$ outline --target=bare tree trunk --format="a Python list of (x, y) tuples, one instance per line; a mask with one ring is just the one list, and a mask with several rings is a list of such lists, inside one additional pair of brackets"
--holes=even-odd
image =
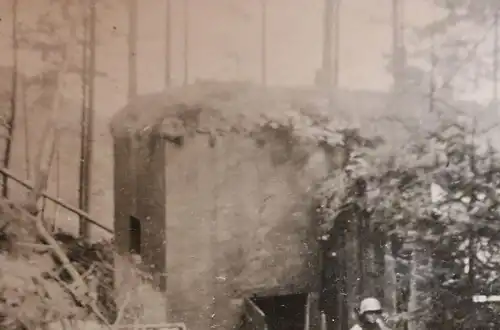
[(362, 256), (360, 230), (360, 225), (358, 212), (353, 205), (352, 217), (348, 223), (348, 229), (346, 235), (345, 247), (346, 251), (346, 290), (347, 298), (348, 320), (349, 327), (352, 327), (356, 322), (356, 310), (359, 304), (363, 287), (362, 268)]
[(322, 64), (320, 82), (323, 87), (329, 89), (332, 85), (332, 37), (334, 17), (333, 15), (334, 11), (334, 0), (325, 0), (324, 5), (323, 37)]
[(369, 216), (359, 215), (359, 221), (361, 222), (360, 239), (360, 247), (362, 251), (361, 255), (362, 259), (362, 269), (361, 267), (362, 274), (361, 279), (363, 280), (362, 293), (363, 297), (373, 296), (374, 297), (380, 298), (377, 291), (378, 282), (377, 271), (375, 237), (374, 231), (371, 227), (371, 222)]
[(393, 88), (395, 93), (399, 95), (402, 90), (403, 84), (403, 77), (405, 64), (406, 60), (405, 61), (406, 53), (405, 55), (404, 36), (403, 11), (403, 0), (392, 0), (392, 40), (392, 57), (393, 65), (392, 69), (393, 79)]
[(494, 41), (493, 48), (493, 69), (492, 67), (493, 75), (493, 103), (495, 110), (498, 105), (498, 65), (499, 37), (499, 11), (497, 10), (494, 17), (494, 38), (493, 43)]
[(397, 291), (396, 262), (396, 258), (393, 253), (393, 243), (391, 237), (387, 237), (385, 248), (385, 278), (384, 295), (385, 305), (386, 309), (389, 314), (393, 315), (397, 313)]
[(418, 244), (415, 244), (412, 252), (410, 272), (410, 282), (408, 306), (408, 312), (410, 316), (410, 319), (408, 323), (408, 330), (425, 330), (426, 328), (425, 320), (422, 319), (420, 313), (428, 302), (425, 296), (427, 287), (426, 282), (427, 274), (425, 274), (425, 270), (428, 265), (430, 260), (425, 252), (424, 248)]
[(374, 295), (378, 298), (382, 300), (385, 296), (385, 251), (386, 237), (385, 233), (372, 225), (372, 230), (373, 240), (372, 244), (374, 260), (374, 264), (373, 268), (375, 277), (375, 282)]
[(129, 4), (128, 8), (129, 12), (129, 20), (128, 22), (129, 26), (128, 39), (128, 72), (129, 76), (128, 83), (128, 98), (130, 99), (134, 98), (137, 94), (137, 50), (138, 28), (138, 0), (129, 0)]
[[(96, 42), (96, 0), (90, 0), (89, 16), (88, 23), (88, 43), (85, 52), (89, 51), (88, 56), (88, 62), (84, 67), (87, 72), (81, 73), (86, 76), (85, 83), (87, 87), (85, 91), (89, 93), (84, 95), (87, 104), (82, 111), (81, 126), (81, 159), (80, 166), (79, 199), (79, 208), (88, 213), (90, 209), (91, 182), (92, 178), (91, 174), (92, 160), (93, 127), (94, 107), (95, 73), (96, 69), (95, 64)], [(90, 234), (90, 225), (85, 218), (80, 218), (79, 229), (80, 236), (84, 238), (88, 238)]]
[[(56, 191), (55, 193), (57, 198), (60, 198), (61, 194), (61, 157), (60, 148), (58, 147), (55, 152), (55, 172), (56, 188), (55, 186)], [(59, 218), (59, 214), (61, 207), (60, 205), (56, 204), (55, 203), (54, 216), (52, 220), (51, 218), (51, 223), (49, 224), (50, 226), (51, 232), (54, 232), (56, 228), (57, 224), (57, 219)], [(46, 198), (43, 200), (47, 200)]]
[[(89, 52), (90, 12), (88, 4), (88, 1), (83, 3), (81, 10), (83, 14), (83, 20), (82, 18), (83, 28), (82, 59), (81, 79), (82, 95), (80, 127), (80, 152), (79, 175), (79, 208), (82, 209), (86, 206), (86, 190), (85, 169), (86, 161), (85, 156), (86, 152), (85, 151), (87, 143), (87, 124), (89, 108), (90, 108), (89, 101)], [(79, 234), (84, 230), (85, 224), (83, 224), (84, 219), (80, 217), (79, 228)]]
[(435, 107), (434, 100), (435, 102), (436, 92), (436, 84), (435, 77), (437, 60), (435, 50), (435, 37), (433, 33), (432, 35), (431, 46), (431, 55), (430, 53), (431, 67), (430, 78), (429, 85), (430, 83), (429, 90), (429, 96), (430, 94), (429, 103), (429, 112), (434, 112)]
[(25, 156), (26, 178), (29, 180), (31, 177), (31, 144), (29, 115), (27, 105), (26, 84), (24, 78), (22, 78), (20, 87), (21, 91), (21, 97), (23, 114), (24, 124), (24, 132), (25, 146), (24, 144), (25, 152)]
[[(68, 13), (67, 18), (69, 23), (69, 32), (66, 40), (63, 41), (64, 49), (62, 53), (63, 57), (61, 68), (57, 73), (56, 80), (56, 92), (52, 100), (50, 117), (44, 128), (38, 150), (35, 158), (34, 167), (35, 184), (33, 189), (28, 192), (26, 207), (33, 214), (39, 213), (38, 205), (39, 199), (43, 197), (41, 194), (46, 188), (48, 184), (48, 179), (55, 151), (58, 146), (60, 135), (60, 129), (57, 125), (58, 114), (61, 109), (63, 100), (61, 90), (65, 87), (63, 82), (70, 66), (70, 51), (72, 44), (76, 39), (76, 28), (75, 17), (71, 17)], [(48, 155), (44, 163), (44, 151), (48, 150)]]
[[(12, 0), (12, 33), (13, 55), (12, 82), (12, 88), (10, 100), (10, 111), (7, 123), (7, 134), (3, 160), (3, 164), (4, 168), (9, 168), (11, 159), (11, 153), (14, 135), (14, 131), (16, 122), (17, 108), (18, 75), (18, 49), (17, 26), (18, 0)], [(8, 179), (4, 175), (3, 181), (2, 194), (6, 198), (8, 194)]]
[(83, 26), (82, 56), (82, 66), (80, 78), (81, 78), (81, 92), (82, 96), (81, 103), (81, 113), (83, 114), (87, 111), (88, 105), (88, 90), (89, 86), (88, 79), (88, 66), (89, 38), (89, 14), (88, 7), (84, 4), (81, 9), (83, 14), (82, 22)]
[(267, 86), (267, 29), (267, 0), (261, 0), (261, 81), (263, 86)]
[[(476, 293), (476, 279), (475, 281), (476, 273), (476, 266), (475, 268), (477, 253), (477, 236), (474, 229), (471, 225), (470, 228), (469, 241), (467, 255), (468, 261), (468, 266), (469, 268), (467, 282), (468, 282), (467, 293), (469, 297), (471, 314), (477, 312), (477, 309), (472, 302), (473, 301), (473, 297)], [(474, 316), (477, 317), (477, 314)]]
[(172, 27), (171, 20), (172, 16), (171, 7), (171, 0), (166, 0), (165, 25), (165, 86), (168, 87), (171, 85), (171, 40), (172, 30), (171, 32)]
[(335, 4), (334, 31), (335, 36), (334, 39), (334, 54), (333, 71), (333, 75), (332, 82), (334, 88), (338, 88), (340, 75), (340, 19), (341, 17), (340, 12), (341, 4), (341, 0), (336, 0)]
[(190, 50), (190, 45), (189, 41), (190, 37), (190, 22), (189, 18), (190, 14), (189, 9), (189, 0), (183, 0), (184, 2), (184, 10), (183, 14), (184, 22), (184, 85), (187, 85), (189, 82), (189, 70)]

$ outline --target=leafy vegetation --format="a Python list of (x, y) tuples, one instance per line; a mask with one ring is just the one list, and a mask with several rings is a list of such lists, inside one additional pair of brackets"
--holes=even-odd
[[(500, 242), (498, 231), (500, 227), (500, 167), (498, 150), (481, 142), (480, 134), (474, 126), (447, 121), (420, 142), (412, 143), (407, 149), (382, 158), (378, 147), (357, 144), (343, 170), (339, 173), (332, 173), (332, 178), (324, 183), (320, 196), (322, 202), (319, 210), (323, 217), (325, 230), (332, 227), (339, 213), (345, 206), (354, 204), (365, 211), (370, 223), (397, 242), (395, 253), (399, 278), (397, 291), (399, 296), (399, 312), (404, 314), (406, 319), (418, 319), (430, 329), (468, 329), (493, 323), (498, 326), (500, 321), (492, 308), (472, 303), (472, 296), (482, 292), (494, 293), (500, 264), (498, 257)], [(417, 284), (412, 289), (418, 291), (417, 305), (409, 309), (409, 290), (413, 281)]]

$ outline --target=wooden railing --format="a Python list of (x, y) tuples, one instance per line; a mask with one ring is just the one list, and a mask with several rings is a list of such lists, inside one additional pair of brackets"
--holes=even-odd
[[(109, 234), (113, 234), (113, 230), (94, 219), (87, 213), (79, 209), (56, 197), (50, 195), (46, 193), (42, 193), (42, 197), (44, 204), (49, 201), (64, 209), (73, 213), (77, 215), (82, 219), (90, 224), (99, 228)], [(8, 170), (4, 168), (0, 168), (0, 172), (7, 180), (3, 181), (6, 182), (10, 179), (15, 182), (21, 186), (29, 190), (33, 190), (33, 184), (19, 178), (14, 174)]]

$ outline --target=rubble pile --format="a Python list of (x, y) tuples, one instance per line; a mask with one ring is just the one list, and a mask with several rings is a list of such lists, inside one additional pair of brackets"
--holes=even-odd
[(113, 245), (111, 241), (94, 243), (90, 243), (66, 233), (58, 232), (52, 234), (40, 227), (41, 219), (32, 215), (17, 205), (4, 198), (0, 198), (0, 272), (0, 329), (11, 330), (38, 329), (48, 325), (63, 321), (72, 322), (85, 320), (103, 323), (113, 323), (116, 318), (116, 309), (113, 286)]

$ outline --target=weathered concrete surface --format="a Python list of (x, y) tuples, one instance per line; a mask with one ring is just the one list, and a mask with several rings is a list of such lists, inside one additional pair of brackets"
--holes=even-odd
[[(142, 221), (142, 253), (145, 266), (151, 266), (155, 285), (166, 292), (169, 321), (187, 322), (190, 329), (231, 329), (239, 320), (241, 298), (253, 294), (272, 294), (308, 291), (314, 289), (317, 255), (315, 224), (309, 213), (311, 206), (307, 193), (317, 179), (326, 173), (325, 163), (319, 149), (311, 153), (311, 158), (299, 166), (285, 157), (274, 157), (284, 151), (278, 146), (267, 145), (259, 146), (254, 140), (236, 135), (217, 138), (212, 145), (204, 134), (189, 138), (181, 148), (153, 137), (145, 138), (117, 138), (115, 157), (116, 164), (115, 181), (116, 196), (115, 225), (118, 253), (127, 255), (130, 235), (128, 224), (130, 215), (137, 215)], [(166, 272), (166, 284), (162, 275)]]
[(139, 324), (145, 324), (162, 323), (167, 321), (166, 306), (166, 297), (158, 290), (154, 287), (149, 279), (143, 277), (144, 273), (135, 264), (129, 256), (116, 254), (115, 257), (115, 283), (116, 301), (118, 308), (124, 308), (124, 317), (120, 320), (120, 324), (132, 324), (136, 322)]
[[(326, 173), (325, 159), (312, 135), (300, 130), (310, 128), (311, 121), (300, 122), (301, 116), (325, 116), (319, 110), (315, 113), (315, 99), (298, 96), (285, 89), (267, 91), (247, 85), (215, 84), (199, 84), (178, 92), (137, 98), (113, 119), (112, 129), (115, 139), (115, 222), (117, 253), (127, 254), (130, 247), (130, 216), (138, 217), (142, 223), (141, 234), (141, 254), (146, 265), (150, 266), (157, 286), (167, 292), (169, 320), (177, 322), (186, 322), (190, 329), (231, 328), (240, 316), (239, 303), (242, 297), (250, 294), (307, 291), (313, 286), (316, 260), (315, 247), (315, 226), (309, 215), (311, 205), (306, 197), (313, 184)], [(296, 120), (297, 131), (277, 134), (278, 130), (262, 127), (272, 117), (279, 127), (286, 127), (290, 120)], [(180, 146), (171, 142), (180, 137)], [(302, 147), (310, 148), (305, 153)]]
[(317, 255), (315, 224), (309, 213), (311, 206), (306, 193), (313, 183), (311, 174), (289, 163), (276, 164), (272, 162), (271, 151), (267, 146), (259, 148), (253, 140), (234, 136), (218, 139), (212, 148), (205, 137), (197, 137), (180, 148), (168, 146), (166, 155), (167, 187), (166, 203), (167, 253), (167, 296), (173, 321), (185, 321), (191, 329), (231, 329), (237, 322), (240, 315), (238, 299), (253, 294), (301, 292), (313, 289), (315, 282)]
[(149, 266), (151, 273), (155, 274), (155, 286), (164, 287), (165, 257), (165, 243), (166, 239), (165, 228), (165, 162), (165, 141), (161, 139), (140, 138), (132, 137), (123, 137), (115, 139), (115, 162), (116, 166), (115, 173), (115, 216), (114, 220), (115, 240), (118, 253), (123, 254), (129, 253), (131, 233), (130, 226), (130, 217), (135, 217), (141, 221), (141, 256), (144, 263)]

